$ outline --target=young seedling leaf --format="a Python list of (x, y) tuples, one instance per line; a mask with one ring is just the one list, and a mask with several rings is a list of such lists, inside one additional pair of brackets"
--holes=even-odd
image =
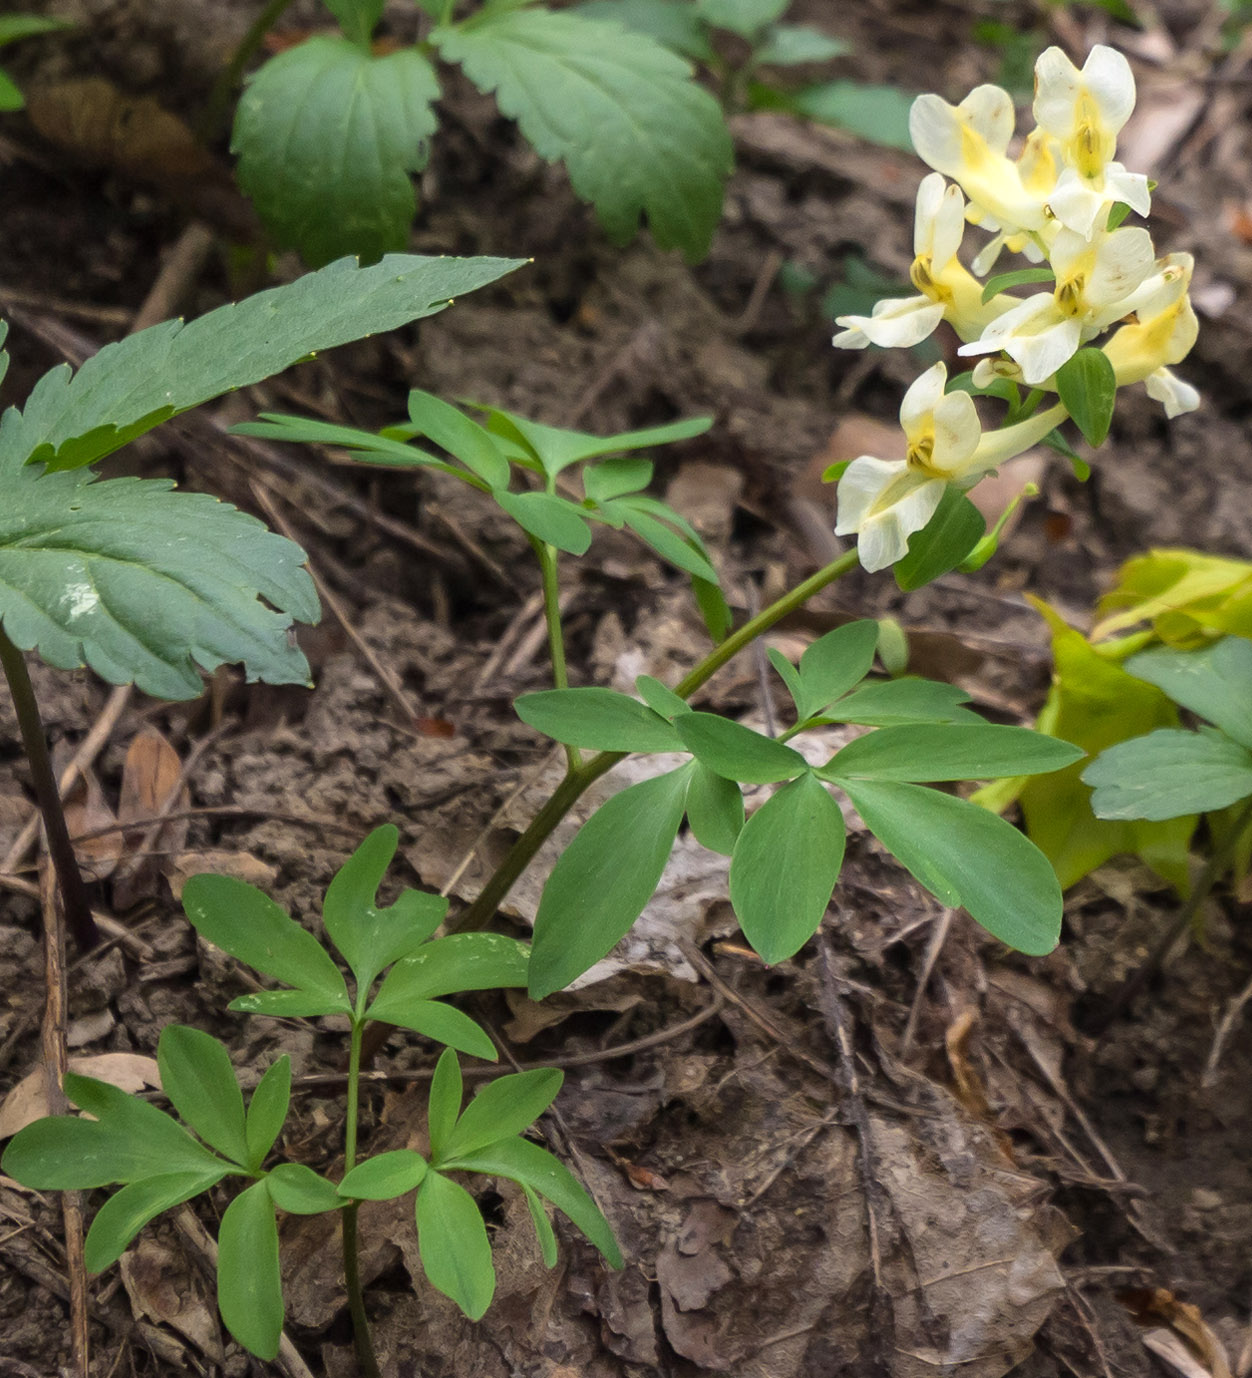
[(655, 678), (647, 675), (641, 675), (636, 679), (635, 686), (640, 696), (648, 706), (671, 723), (676, 716), (691, 711), (687, 702)]
[(733, 616), (719, 583), (693, 576), (692, 583), (692, 593), (711, 639), (716, 646), (724, 641), (733, 627)]
[(806, 715), (801, 712), (800, 706), (804, 699), (804, 693), (797, 668), (776, 647), (769, 647), (766, 652), (770, 663), (781, 677), (796, 708), (797, 720), (803, 722)]
[[(667, 562), (697, 578), (716, 585), (718, 576), (698, 539), (677, 534), (654, 514), (651, 500), (637, 497), (621, 498), (608, 505), (608, 512), (620, 516), (626, 525)], [(672, 522), (676, 515), (663, 508), (662, 515)]]
[(460, 1113), (463, 1095), (463, 1084), (458, 1059), (450, 1048), (442, 1054), (437, 1064), (428, 1093), (428, 1132), (432, 1158), (437, 1161), (443, 1157), (443, 1149), (452, 1132)]
[[(13, 464), (3, 477), (7, 499), (0, 517), (0, 617), (11, 640), (23, 650), (37, 649), (45, 661), (58, 668), (90, 667), (112, 684), (135, 682), (144, 692), (173, 701), (195, 697), (204, 691), (202, 672), (224, 663), (243, 662), (249, 679), (277, 683), (308, 683), (308, 662), (288, 634), (293, 620), (317, 622), (320, 608), (301, 549), (248, 515), (206, 494), (172, 491), (172, 481), (121, 478), (98, 482), (94, 473), (45, 473)], [(22, 423), (11, 410), (0, 430), (0, 442)]]
[(882, 727), (905, 723), (938, 722), (980, 724), (985, 721), (975, 713), (961, 706), (970, 700), (969, 694), (953, 685), (911, 677), (864, 684), (837, 702), (822, 715), (823, 721)]
[(693, 833), (702, 846), (724, 855), (731, 856), (744, 823), (745, 811), (743, 797), (739, 784), (716, 773), (697, 760), (692, 774), (687, 799), (687, 819)]
[(575, 556), (585, 554), (591, 543), (591, 531), (579, 507), (565, 498), (543, 492), (514, 493), (498, 490), (492, 494), (500, 507), (530, 535)]
[(721, 212), (724, 182), (732, 167), (732, 143), (717, 101), (694, 82), (687, 63), (648, 37), (574, 14), (537, 10), (485, 11), (462, 27), (437, 29), (432, 37), (445, 60), (460, 63), (475, 86), (495, 94), (503, 114), (518, 121), (524, 135), (544, 159), (564, 161), (575, 191), (593, 204), (611, 240), (625, 244), (633, 235), (643, 214), (660, 248), (680, 248), (690, 263), (705, 257)]
[(515, 700), (514, 707), (521, 720), (554, 740), (570, 745), (604, 751), (641, 752), (682, 751), (682, 741), (670, 722), (647, 706), (627, 696), (606, 688), (588, 687), (528, 693)]
[(425, 436), (453, 455), (493, 489), (507, 489), (511, 472), (509, 461), (490, 432), (468, 417), (455, 407), (426, 392), (413, 389), (408, 397), (408, 411), (418, 433)]
[(274, 1204), (280, 1209), (293, 1214), (319, 1214), (341, 1208), (344, 1203), (337, 1191), (335, 1184), (320, 1176), (304, 1164), (294, 1163), (280, 1163), (273, 1168), (265, 1180)]
[(362, 1200), (389, 1200), (403, 1195), (419, 1186), (426, 1174), (428, 1165), (421, 1155), (411, 1150), (403, 1149), (379, 1154), (357, 1165), (345, 1175), (337, 1190), (340, 1197)]
[(696, 11), (704, 22), (714, 27), (730, 30), (749, 41), (780, 17), (788, 7), (790, 0), (695, 0)]
[(145, 1178), (126, 1185), (108, 1199), (96, 1214), (84, 1243), (84, 1264), (89, 1272), (98, 1273), (115, 1263), (137, 1233), (156, 1216), (213, 1187), (229, 1171), (223, 1163), (218, 1170), (172, 1172)]
[(325, 1002), (328, 1008), (319, 1012), (351, 1013), (352, 1006), (342, 974), (322, 945), (259, 889), (232, 877), (204, 874), (189, 878), (182, 895), (183, 909), (200, 936), (263, 974), (299, 989), (291, 995), (307, 995)]
[(1199, 650), (1184, 652), (1162, 647), (1142, 652), (1129, 658), (1124, 665), (1128, 673), (1161, 689), (1176, 703), (1214, 724), (1230, 737), (1244, 746), (1252, 748), (1252, 642), (1232, 635)]
[(559, 1091), (564, 1074), (557, 1069), (535, 1069), (498, 1078), (485, 1086), (467, 1106), (441, 1148), (440, 1159), (451, 1160), (501, 1139), (510, 1137), (529, 1127), (550, 1105)]
[(1196, 732), (1164, 729), (1109, 747), (1081, 776), (1084, 783), (1095, 788), (1090, 804), (1098, 819), (1140, 819), (1158, 821), (1225, 808), (1252, 794), (1252, 752), (1224, 735), (1210, 731)]
[(683, 743), (705, 767), (729, 780), (748, 783), (771, 783), (794, 778), (808, 767), (805, 758), (792, 748), (736, 722), (713, 713), (691, 712), (677, 719), (675, 725)]
[(50, 470), (75, 468), (94, 462), (168, 418), (222, 394), (261, 381), (309, 355), (364, 336), (390, 330), (446, 308), (452, 299), (494, 281), (522, 264), (523, 260), (428, 258), (398, 254), (366, 269), (349, 259), (216, 310), (192, 322), (168, 321), (104, 347), (73, 374), (66, 365), (53, 369), (38, 382), (22, 410), (8, 412), (0, 429), (0, 475), (10, 484), (15, 469), (27, 462), (46, 464)]
[(161, 1032), (158, 1047), (158, 1064), (163, 1089), (181, 1118), (210, 1146), (240, 1166), (247, 1166), (251, 1157), (247, 1138), (243, 1098), (226, 1047), (204, 1031), (186, 1026), (168, 1025)]
[(330, 939), (349, 964), (357, 984), (357, 998), (359, 1006), (379, 973), (396, 961), (418, 949), (443, 920), (449, 904), (444, 897), (407, 890), (393, 906), (379, 908), (376, 894), (395, 853), (400, 833), (393, 825), (383, 825), (370, 833), (333, 877), (323, 902), (323, 922)]
[(1058, 396), (1090, 445), (1099, 446), (1107, 437), (1116, 401), (1117, 383), (1113, 366), (1103, 351), (1092, 346), (1078, 350), (1055, 374)]
[(805, 25), (777, 24), (768, 30), (754, 56), (758, 65), (787, 66), (829, 61), (850, 52), (849, 44), (816, 28)]
[(556, 1265), (558, 1255), (557, 1246), (554, 1232), (538, 1195), (529, 1185), (520, 1184), (530, 1213), (545, 1265), (550, 1269)]
[(402, 1014), (411, 1002), (432, 1000), (445, 995), (467, 991), (525, 986), (530, 952), (529, 945), (503, 935), (481, 932), (465, 932), (445, 936), (424, 944), (417, 952), (396, 964), (385, 978), (367, 1012), (367, 1018), (392, 1021), (392, 1015)]
[(628, 451), (639, 450), (692, 438), (707, 432), (713, 421), (708, 417), (688, 418), (659, 426), (604, 437), (550, 426), (504, 410), (492, 409), (489, 413), (487, 427), (494, 434), (511, 441), (523, 452), (530, 454), (545, 474), (553, 477), (574, 463)]
[(276, 1358), (281, 1337), (283, 1310), (278, 1238), (274, 1207), (265, 1179), (251, 1185), (230, 1203), (222, 1218), (218, 1242), (218, 1304), (223, 1319), (232, 1336), (251, 1353), (266, 1361)]
[(897, 584), (903, 591), (920, 588), (954, 569), (966, 559), (985, 534), (986, 524), (978, 510), (964, 494), (950, 485), (945, 491), (935, 512), (925, 527), (909, 537), (907, 554), (893, 566)]
[(1060, 936), (1062, 897), (1056, 875), (1046, 857), (1016, 829), (995, 814), (959, 798), (916, 784), (891, 781), (847, 780), (843, 786), (869, 829), (920, 883), (948, 907), (963, 906), (980, 925), (1009, 946), (1030, 955), (1044, 955), (1053, 950)]
[(798, 670), (802, 690), (796, 709), (801, 720), (814, 716), (862, 681), (872, 667), (880, 633), (879, 623), (871, 619), (861, 619), (827, 633), (807, 647), (800, 659)]
[(404, 249), (417, 204), (409, 175), (424, 168), (429, 156), (427, 141), (438, 125), (432, 103), (440, 93), (432, 64), (413, 46), (377, 57), (353, 42), (318, 35), (271, 58), (255, 73), (239, 99), (232, 138), (239, 181), (279, 248), (295, 248), (314, 268), (349, 253), (370, 261)]
[(471, 1056), (488, 1061), (497, 1061), (498, 1053), (490, 1038), (476, 1022), (457, 1008), (434, 1000), (414, 1000), (389, 1005), (379, 1014), (372, 1005), (367, 1012), (367, 1017), (412, 1030), (433, 1041)]
[(839, 806), (812, 773), (807, 773), (778, 791), (748, 819), (735, 846), (730, 869), (730, 899), (746, 938), (767, 963), (774, 964), (794, 955), (818, 928), (831, 898), (841, 868), (845, 845), (845, 827)]
[(607, 1221), (585, 1190), (559, 1160), (538, 1145), (519, 1137), (499, 1140), (446, 1164), (446, 1170), (467, 1170), (502, 1177), (528, 1187), (562, 1211), (601, 1253), (613, 1268), (623, 1267), (622, 1257)]
[(253, 1090), (246, 1114), (247, 1167), (254, 1172), (259, 1171), (277, 1139), (285, 1121), (290, 1101), (291, 1079), (291, 1058), (284, 1054), (271, 1064)]
[(232, 1012), (282, 1018), (308, 1018), (345, 1013), (343, 993), (327, 994), (299, 989), (293, 990), (281, 989), (250, 993), (236, 998), (226, 1007)]
[(981, 779), (1042, 774), (1066, 767), (1081, 759), (1084, 753), (1075, 746), (1029, 729), (983, 723), (979, 725), (955, 724), (914, 724), (886, 727), (856, 739), (836, 753), (818, 773), (823, 777), (841, 784), (845, 778), (930, 782)]
[(584, 490), (587, 498), (599, 505), (624, 495), (637, 492), (647, 487), (651, 480), (654, 466), (651, 461), (635, 456), (624, 456), (606, 460), (593, 466), (589, 465), (583, 471)]
[(418, 1190), (415, 1210), (422, 1266), (431, 1285), (454, 1301), (471, 1321), (480, 1319), (490, 1304), (494, 1292), (495, 1278), (490, 1242), (476, 1201), (465, 1188), (436, 1172), (427, 1173)]
[(463, 471), (414, 446), (388, 436), (310, 419), (266, 412), (261, 414), (257, 422), (242, 423), (231, 428), (231, 433), (286, 443), (315, 444), (345, 448), (368, 463), (407, 468), (416, 467), (434, 468), (463, 478)]
[(545, 886), (535, 923), (529, 974), (530, 995), (537, 1000), (570, 983), (604, 956), (630, 928), (656, 889), (673, 846), (685, 809), (690, 769), (686, 767), (631, 786), (610, 798), (592, 815), (559, 858)]

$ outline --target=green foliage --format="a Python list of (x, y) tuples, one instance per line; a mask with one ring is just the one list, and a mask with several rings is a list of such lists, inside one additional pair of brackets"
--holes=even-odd
[(1116, 401), (1117, 384), (1113, 367), (1106, 354), (1098, 348), (1088, 347), (1078, 350), (1056, 373), (1056, 383), (1059, 397), (1087, 441), (1094, 446), (1101, 445), (1107, 436)]
[(986, 528), (982, 515), (968, 497), (954, 486), (946, 486), (936, 511), (927, 525), (909, 538), (907, 554), (895, 564), (894, 571), (898, 587), (907, 591), (920, 588), (956, 568), (966, 560), (984, 537)]
[[(853, 741), (815, 771), (793, 747), (714, 714), (692, 710), (654, 681), (639, 681), (648, 705), (602, 689), (567, 690), (525, 696), (517, 702), (523, 719), (562, 742), (600, 751), (689, 751), (692, 757), (685, 765), (616, 793), (591, 816), (555, 864), (539, 903), (530, 971), (530, 993), (538, 999), (581, 975), (624, 935), (655, 891), (685, 813), (699, 843), (730, 856), (730, 898), (746, 937), (767, 962), (792, 956), (818, 927), (838, 880), (844, 845), (843, 813), (826, 786), (835, 784), (860, 808), (868, 826), (917, 878), (948, 905), (963, 904), (978, 921), (1011, 946), (1033, 953), (1051, 950), (1060, 931), (1060, 890), (1047, 860), (1013, 828), (975, 806), (915, 783), (1055, 772), (1082, 757), (1081, 749), (1029, 730), (991, 725), (961, 706), (968, 696), (953, 687), (915, 679), (866, 682), (880, 633), (877, 622), (863, 620), (838, 628), (808, 647), (797, 668), (776, 652), (770, 655), (796, 705), (797, 721), (785, 737), (831, 722), (863, 723), (879, 729)], [(741, 784), (782, 785), (745, 823)]]
[[(51, 17), (28, 14), (14, 14), (0, 17), (0, 48), (28, 37), (49, 33), (70, 27), (66, 21)], [(0, 112), (10, 112), (22, 109), (25, 103), (21, 91), (5, 71), (0, 68)]]

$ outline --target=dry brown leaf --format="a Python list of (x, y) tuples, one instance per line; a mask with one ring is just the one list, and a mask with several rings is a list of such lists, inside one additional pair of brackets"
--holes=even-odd
[(1187, 1378), (1231, 1378), (1230, 1365), (1222, 1342), (1207, 1324), (1197, 1306), (1181, 1301), (1166, 1288), (1128, 1289), (1117, 1296), (1140, 1326), (1145, 1327), (1143, 1339), (1146, 1346), (1169, 1363)]
[[(182, 781), (182, 766), (178, 754), (159, 731), (148, 728), (135, 737), (128, 748), (119, 794), (118, 816), (120, 821), (139, 825), (125, 835), (129, 846), (138, 850), (120, 869), (113, 886), (113, 901), (122, 911), (157, 893), (160, 876), (164, 873), (166, 858), (154, 854), (176, 852), (185, 846), (190, 822), (184, 818), (160, 825), (149, 841), (150, 820), (164, 812), (184, 810), (189, 799)], [(154, 855), (143, 853), (145, 841)]]
[(81, 835), (116, 824), (118, 820), (105, 800), (103, 791), (94, 773), (89, 770), (81, 774), (64, 802), (65, 819), (71, 838), (76, 839), (73, 849), (87, 877), (102, 881), (112, 874), (124, 852), (124, 842), (120, 829), (94, 837), (85, 837)]
[(145, 1235), (136, 1246), (123, 1254), (119, 1262), (121, 1277), (136, 1315), (176, 1329), (214, 1364), (222, 1364), (225, 1358), (215, 1302), (208, 1296), (200, 1271), (191, 1266), (182, 1252)]
[[(156, 1060), (150, 1057), (129, 1053), (108, 1053), (96, 1055), (69, 1058), (69, 1071), (107, 1082), (129, 1093), (136, 1093), (147, 1087), (160, 1088), (160, 1080)], [(13, 1088), (0, 1106), (0, 1140), (10, 1137), (29, 1124), (49, 1114), (46, 1090), (46, 1073), (41, 1065), (26, 1076)]]
[(204, 849), (184, 852), (168, 862), (165, 870), (174, 898), (180, 900), (185, 883), (193, 876), (204, 873), (229, 876), (265, 890), (271, 889), (278, 878), (278, 868), (249, 853), (219, 849)]

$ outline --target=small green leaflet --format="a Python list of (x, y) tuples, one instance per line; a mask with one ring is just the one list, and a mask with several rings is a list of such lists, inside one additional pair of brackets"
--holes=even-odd
[(925, 527), (909, 536), (907, 553), (893, 568), (898, 587), (906, 591), (920, 588), (956, 568), (974, 550), (986, 531), (985, 521), (970, 499), (951, 485), (945, 489), (938, 507)]
[(226, 1209), (219, 1229), (218, 1300), (221, 1315), (232, 1335), (251, 1353), (267, 1361), (276, 1358), (282, 1332), (283, 1308), (277, 1227), (273, 1203), (264, 1179), (245, 1189)]
[(1039, 267), (1002, 273), (989, 278), (983, 287), (981, 301), (985, 304), (998, 294), (1015, 286), (1055, 281), (1055, 274), (1051, 268)]
[(546, 425), (523, 416), (498, 409), (489, 409), (487, 427), (490, 432), (514, 443), (522, 454), (532, 457), (535, 464), (549, 477), (554, 477), (572, 464), (582, 461), (689, 439), (706, 433), (712, 425), (712, 417), (692, 417), (662, 425), (605, 437)]
[(378, 57), (347, 39), (316, 36), (266, 61), (244, 90), (236, 114), (231, 150), (239, 156), (237, 177), (279, 248), (295, 248), (315, 268), (349, 253), (371, 262), (405, 247), (417, 203), (409, 174), (422, 170), (428, 159), (426, 142), (438, 123), (431, 103), (440, 95), (433, 67), (415, 47)]
[(380, 20), (384, 6), (384, 0), (325, 0), (327, 8), (331, 10), (349, 38), (355, 43), (368, 46), (371, 34)]
[(1092, 446), (1098, 446), (1106, 439), (1115, 407), (1117, 384), (1113, 366), (1102, 350), (1087, 346), (1078, 351), (1055, 373), (1058, 395), (1085, 438)]
[(930, 724), (921, 723), (886, 727), (856, 739), (836, 753), (817, 773), (842, 785), (845, 777), (918, 782), (958, 781), (1051, 773), (1083, 758), (1082, 749), (1030, 729), (989, 724)]
[(678, 717), (674, 724), (684, 744), (704, 766), (727, 779), (747, 783), (770, 783), (791, 779), (808, 769), (806, 759), (796, 750), (730, 719), (706, 712), (691, 712)]
[(800, 25), (778, 24), (766, 32), (763, 41), (754, 54), (756, 64), (786, 66), (822, 62), (847, 54), (851, 50), (847, 43), (813, 27)]
[(912, 722), (964, 722), (981, 725), (985, 720), (962, 706), (971, 696), (954, 686), (912, 677), (887, 681), (873, 681), (862, 684), (837, 702), (822, 715), (822, 722), (842, 722), (879, 727)]
[(707, 24), (732, 31), (744, 38), (750, 39), (781, 16), (787, 8), (791, 0), (695, 0), (695, 8), (700, 17)]
[(145, 693), (171, 700), (194, 698), (203, 692), (201, 673), (224, 663), (243, 662), (250, 681), (308, 684), (309, 670), (302, 652), (287, 638), (292, 619), (316, 623), (321, 610), (299, 546), (267, 530), (261, 522), (208, 495), (174, 491), (171, 481), (121, 478), (97, 482), (94, 472), (50, 473), (14, 465), (5, 477), (6, 501), (0, 519), (0, 617), (11, 640), (22, 650), (34, 649), (57, 669), (87, 665), (112, 684), (135, 682)]
[(418, 1189), (415, 1210), (422, 1266), (431, 1285), (454, 1301), (471, 1320), (479, 1320), (490, 1304), (494, 1292), (495, 1277), (490, 1244), (478, 1205), (466, 1189), (437, 1172), (428, 1171)]
[(682, 740), (669, 722), (644, 704), (607, 688), (587, 687), (562, 690), (545, 691), (524, 695), (515, 701), (515, 709), (522, 720), (554, 740), (569, 745), (603, 751), (648, 752), (683, 750)]
[(517, 120), (524, 135), (543, 158), (565, 162), (575, 191), (593, 204), (610, 238), (623, 244), (635, 234), (642, 214), (661, 248), (680, 248), (690, 263), (705, 257), (721, 212), (725, 180), (732, 168), (732, 143), (717, 101), (694, 82), (684, 60), (646, 36), (570, 13), (523, 9), (500, 12), (482, 11), (460, 27), (436, 29), (431, 36), (445, 60), (460, 63), (473, 84), (495, 94), (502, 113)]
[(363, 1200), (387, 1200), (404, 1194), (418, 1186), (425, 1177), (428, 1165), (420, 1155), (411, 1150), (402, 1149), (379, 1154), (357, 1165), (345, 1175), (337, 1190), (339, 1197)]
[(261, 292), (187, 323), (168, 321), (106, 346), (73, 373), (67, 365), (54, 368), (37, 383), (21, 412), (10, 408), (0, 425), (0, 476), (8, 483), (19, 465), (43, 463), (51, 470), (77, 468), (102, 458), (164, 420), (222, 394), (255, 383), (318, 351), (400, 326), (445, 309), (453, 298), (496, 280), (523, 264), (523, 260), (430, 258), (398, 254), (366, 269), (346, 259), (287, 285)]
[(1183, 652), (1161, 647), (1142, 652), (1128, 659), (1123, 667), (1129, 674), (1154, 685), (1183, 707), (1214, 724), (1230, 737), (1244, 746), (1252, 748), (1252, 643), (1242, 637), (1230, 636), (1199, 650)]
[(168, 1025), (161, 1032), (158, 1048), (158, 1061), (162, 1087), (181, 1119), (214, 1149), (241, 1166), (247, 1165), (251, 1156), (247, 1139), (243, 1098), (226, 1047), (204, 1031), (186, 1026)]
[(894, 87), (869, 85), (849, 80), (840, 80), (806, 88), (792, 99), (798, 113), (816, 122), (844, 129), (880, 146), (913, 151), (908, 129), (908, 119), (914, 96)]
[(458, 459), (493, 489), (507, 489), (511, 472), (508, 460), (489, 431), (440, 398), (420, 390), (412, 390), (408, 398), (408, 413), (417, 433), (426, 436)]
[(495, 490), (492, 495), (499, 506), (531, 536), (560, 550), (577, 556), (585, 553), (591, 542), (591, 531), (578, 506), (568, 500), (557, 495), (538, 491), (519, 493)]
[(1252, 794), (1252, 754), (1245, 747), (1212, 730), (1198, 732), (1164, 729), (1115, 745), (1105, 751), (1081, 776), (1084, 783), (1094, 788), (1090, 805), (1098, 818), (1115, 820), (1136, 819), (1159, 821), (1224, 808)]
[(621, 24), (623, 28), (644, 34), (676, 52), (697, 62), (711, 61), (713, 56), (706, 29), (691, 0), (588, 0), (575, 8), (575, 12), (589, 19), (614, 21)]
[(101, 1272), (116, 1262), (138, 1232), (157, 1215), (209, 1189), (224, 1174), (211, 1172), (178, 1171), (151, 1176), (124, 1186), (107, 1200), (96, 1214), (84, 1242), (84, 1263), (89, 1273)]
[(743, 796), (739, 784), (713, 772), (697, 761), (691, 777), (687, 800), (687, 819), (693, 834), (702, 846), (727, 856), (731, 855), (744, 825), (745, 811)]

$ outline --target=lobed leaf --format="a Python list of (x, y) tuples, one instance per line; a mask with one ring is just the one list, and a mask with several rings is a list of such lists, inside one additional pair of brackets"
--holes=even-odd
[(801, 720), (814, 716), (861, 682), (872, 667), (880, 633), (879, 623), (871, 619), (860, 619), (826, 633), (806, 648), (797, 667), (802, 694), (797, 701), (797, 712)]
[(425, 944), (415, 953), (396, 964), (385, 978), (367, 1012), (367, 1018), (388, 1019), (391, 1013), (402, 1013), (409, 1002), (427, 1000), (458, 992), (525, 986), (530, 952), (526, 944), (503, 935), (481, 932), (466, 932), (447, 935)]
[(1090, 805), (1098, 818), (1115, 820), (1138, 819), (1160, 821), (1222, 809), (1252, 794), (1252, 751), (1214, 731), (1193, 732), (1164, 729), (1109, 747), (1081, 774), (1083, 783), (1094, 788)]
[(1212, 723), (1241, 745), (1252, 748), (1252, 642), (1232, 635), (1199, 650), (1181, 651), (1161, 646), (1132, 656), (1125, 663), (1126, 673), (1156, 686), (1183, 707)]
[(243, 1098), (226, 1047), (204, 1031), (186, 1026), (168, 1025), (160, 1033), (157, 1056), (162, 1088), (181, 1118), (210, 1146), (240, 1166), (248, 1166), (251, 1156), (246, 1128)]
[(549, 1106), (559, 1092), (564, 1074), (557, 1069), (534, 1069), (500, 1077), (483, 1087), (460, 1115), (454, 1127), (442, 1144), (439, 1157), (444, 1160), (457, 1158), (502, 1139), (518, 1134), (532, 1124)]

